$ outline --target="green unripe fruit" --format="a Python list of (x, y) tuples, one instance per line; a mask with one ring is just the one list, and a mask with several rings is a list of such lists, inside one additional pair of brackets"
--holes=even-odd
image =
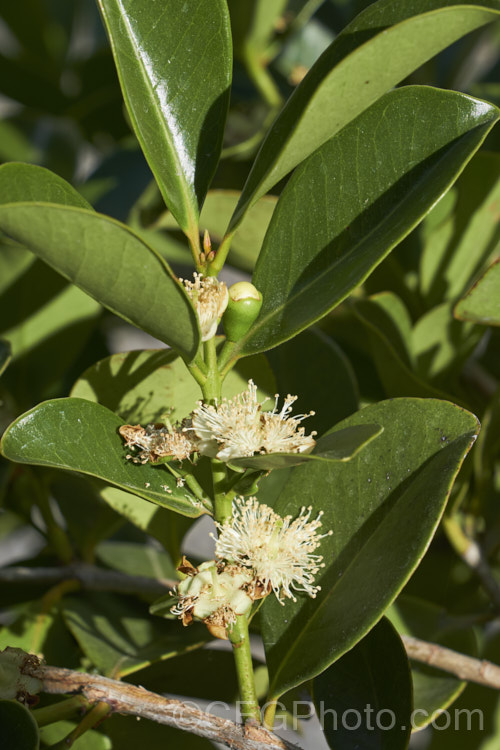
[(227, 339), (233, 342), (239, 341), (249, 330), (258, 316), (262, 305), (262, 295), (251, 282), (238, 282), (229, 287), (229, 299), (227, 307), (222, 319), (223, 324)]

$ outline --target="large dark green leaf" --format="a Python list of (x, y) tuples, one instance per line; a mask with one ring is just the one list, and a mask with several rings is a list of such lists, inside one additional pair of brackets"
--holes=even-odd
[(424, 216), (455, 179), (500, 115), (497, 109), (485, 103), (460, 94), (423, 87), (406, 87), (387, 94), (340, 133), (327, 142), (296, 171), (283, 192), (273, 215), (252, 281), (263, 295), (263, 307), (255, 325), (236, 347), (235, 353), (250, 354), (270, 348), (288, 339), (325, 315), (361, 283), (389, 252)]
[(219, 158), (229, 95), (232, 65), (230, 22), (225, 0), (188, 0), (182, 3), (172, 0), (157, 2), (146, 0), (98, 0), (108, 32), (126, 104), (132, 124), (167, 205), (183, 229), (193, 236), (198, 233), (198, 213)]
[(28, 708), (16, 701), (4, 700), (0, 700), (0, 723), (2, 742), (2, 750), (38, 750), (39, 746), (39, 732), (36, 722)]
[(316, 710), (329, 745), (333, 749), (357, 747), (367, 750), (406, 750), (411, 732), (412, 688), (410, 669), (405, 649), (394, 627), (384, 618), (352, 649), (313, 681), (313, 693)]
[(418, 565), (436, 528), (457, 472), (477, 433), (478, 423), (474, 416), (450, 403), (436, 400), (396, 399), (367, 407), (341, 423), (339, 427), (377, 422), (384, 427), (384, 432), (348, 463), (311, 463), (293, 469), (274, 506), (277, 513), (295, 515), (302, 506), (312, 505), (314, 512), (324, 511), (323, 529), (333, 529), (333, 535), (322, 539), (320, 551), (326, 565), (319, 581), (322, 589), (315, 600), (299, 595), (297, 603), (287, 601), (284, 608), (273, 598), (268, 598), (262, 609), (263, 634), (270, 673), (270, 697), (278, 697), (287, 690), (318, 674), (356, 644), (378, 620)]
[(454, 0), (380, 0), (361, 13), (338, 37), (322, 55), (296, 90), (273, 125), (257, 157), (232, 220), (233, 228), (240, 222), (248, 206), (265, 193), (292, 169), (367, 108), (392, 87), (431, 57), (465, 34), (496, 19), (500, 11), (499, 0), (475, 0), (465, 3)]
[(4, 433), (1, 444), (3, 455), (13, 461), (58, 468), (89, 474), (152, 502), (187, 516), (196, 517), (204, 512), (203, 507), (189, 499), (186, 488), (178, 488), (174, 478), (164, 466), (138, 465), (126, 459), (123, 443), (117, 429), (124, 423), (118, 416), (103, 406), (83, 399), (68, 398), (48, 401), (42, 403), (16, 420)]
[(137, 235), (124, 225), (110, 218), (82, 208), (42, 203), (16, 203), (0, 205), (0, 228), (13, 238), (27, 247), (56, 270), (113, 312), (177, 349), (186, 357), (192, 359), (195, 355), (200, 341), (195, 312), (186, 295), (165, 261)]
[(454, 309), (454, 314), (456, 318), (467, 321), (471, 321), (485, 325), (491, 325), (500, 326), (500, 261), (497, 260), (483, 275), (457, 304)]

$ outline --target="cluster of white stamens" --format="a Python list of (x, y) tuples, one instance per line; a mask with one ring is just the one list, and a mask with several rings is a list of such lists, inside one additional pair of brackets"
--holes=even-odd
[(310, 521), (312, 507), (302, 507), (298, 516), (294, 521), (291, 516), (280, 517), (268, 506), (259, 504), (255, 497), (246, 498), (240, 497), (234, 501), (233, 518), (218, 526), (219, 530), (219, 537), (216, 542), (216, 557), (253, 570), (254, 580), (266, 590), (273, 590), (279, 602), (283, 604), (283, 597), (297, 601), (291, 589), (304, 592), (314, 598), (321, 587), (314, 584), (314, 577), (323, 565), (321, 555), (314, 554), (323, 538), (332, 534), (332, 530), (323, 535), (316, 532), (321, 526), (322, 511), (318, 513), (316, 519)]
[(225, 283), (216, 279), (215, 277), (203, 277), (202, 274), (194, 273), (194, 281), (183, 279), (179, 279), (193, 303), (198, 316), (203, 343), (215, 336), (218, 324), (228, 304), (229, 296), (227, 287)]
[(199, 401), (192, 415), (191, 427), (185, 429), (193, 430), (200, 454), (218, 458), (225, 461), (240, 457), (251, 456), (257, 453), (263, 454), (284, 452), (295, 453), (306, 453), (311, 451), (315, 445), (314, 432), (306, 436), (304, 427), (300, 426), (301, 421), (315, 413), (291, 416), (292, 404), (297, 400), (296, 396), (286, 396), (282, 408), (278, 408), (279, 395), (275, 395), (275, 404), (272, 411), (264, 412), (262, 408), (264, 402), (257, 402), (257, 386), (250, 380), (246, 391), (231, 399), (224, 399), (217, 405), (206, 405)]

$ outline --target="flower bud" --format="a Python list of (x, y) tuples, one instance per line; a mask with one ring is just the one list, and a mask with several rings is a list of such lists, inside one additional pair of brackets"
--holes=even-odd
[(249, 330), (259, 314), (262, 304), (262, 295), (253, 284), (246, 282), (238, 282), (229, 287), (229, 299), (227, 307), (222, 319), (226, 336), (229, 341), (236, 342), (240, 340)]

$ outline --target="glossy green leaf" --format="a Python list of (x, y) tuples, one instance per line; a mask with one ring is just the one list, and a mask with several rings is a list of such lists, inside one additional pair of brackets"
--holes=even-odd
[(483, 0), (464, 3), (457, 0), (379, 0), (353, 20), (322, 55), (292, 95), (271, 128), (253, 166), (232, 221), (233, 228), (240, 222), (247, 208), (297, 165), (358, 116), (386, 92), (434, 55), (467, 33), (498, 18), (500, 7), (498, 0)]
[(124, 443), (117, 431), (124, 421), (104, 406), (83, 399), (67, 398), (43, 402), (14, 421), (3, 435), (1, 445), (3, 455), (15, 462), (54, 467), (91, 475), (157, 504), (191, 517), (197, 517), (205, 511), (198, 503), (188, 497), (186, 488), (178, 488), (175, 479), (164, 466), (137, 465), (125, 458)]
[(298, 398), (296, 406), (299, 412), (315, 411), (307, 421), (308, 429), (315, 429), (320, 436), (338, 422), (356, 411), (360, 405), (356, 377), (348, 359), (338, 345), (322, 331), (316, 328), (311, 328), (271, 351), (266, 355), (277, 378), (277, 391), (282, 394), (296, 394)]
[(166, 262), (126, 226), (95, 212), (71, 206), (58, 206), (39, 202), (35, 203), (13, 203), (0, 205), (0, 228), (17, 241), (23, 244), (60, 273), (113, 312), (177, 349), (186, 357), (191, 359), (195, 356), (199, 342), (197, 320), (193, 307)]
[(36, 722), (28, 708), (17, 701), (5, 700), (0, 700), (0, 729), (2, 741), (2, 750), (38, 750), (39, 746), (39, 731)]
[(167, 205), (184, 231), (194, 235), (198, 230), (198, 214), (219, 158), (228, 103), (232, 66), (230, 23), (226, 0), (189, 0), (181, 5), (175, 0), (156, 2), (149, 0), (98, 0), (109, 36), (130, 120)]
[(472, 287), (467, 293), (456, 305), (454, 309), (454, 316), (460, 320), (470, 321), (486, 325), (491, 325), (500, 326), (500, 262), (498, 259)]
[(313, 681), (313, 695), (317, 713), (329, 746), (335, 750), (339, 748), (361, 747), (365, 750), (406, 750), (411, 732), (412, 688), (410, 669), (405, 649), (395, 629), (387, 619), (383, 618), (358, 644)]
[(119, 678), (136, 671), (156, 661), (165, 660), (191, 649), (199, 647), (209, 639), (208, 632), (203, 628), (194, 627), (186, 632), (179, 623), (171, 623), (148, 616), (147, 608), (115, 595), (92, 594), (82, 598), (65, 598), (63, 605), (63, 612), (66, 624), (84, 652), (98, 670), (107, 676)]
[[(403, 594), (387, 610), (386, 615), (400, 634), (408, 635), (442, 645), (470, 656), (476, 656), (477, 650), (476, 641), (472, 627), (464, 627), (461, 618), (450, 615), (441, 607)], [(413, 729), (420, 729), (428, 725), (435, 715), (449, 706), (463, 691), (467, 683), (451, 674), (418, 662), (411, 662), (414, 700)]]
[(356, 644), (375, 624), (417, 567), (435, 531), (456, 475), (478, 431), (477, 418), (449, 402), (413, 399), (394, 399), (365, 408), (340, 424), (339, 428), (376, 422), (384, 427), (384, 432), (353, 459), (344, 464), (312, 462), (294, 469), (273, 506), (278, 513), (296, 515), (301, 507), (311, 505), (314, 512), (324, 511), (322, 526), (334, 532), (322, 540), (319, 551), (324, 556), (325, 568), (318, 580), (322, 588), (315, 600), (299, 594), (296, 603), (286, 601), (284, 608), (270, 596), (262, 607), (262, 626), (270, 677), (270, 697), (277, 697), (321, 672)]
[(11, 356), (11, 346), (9, 342), (0, 338), (0, 376), (4, 371), (10, 362)]
[(252, 280), (263, 296), (263, 306), (259, 317), (250, 331), (237, 345), (235, 352), (249, 354), (271, 348), (290, 338), (325, 315), (343, 300), (383, 259), (425, 215), (435, 202), (449, 187), (499, 117), (499, 111), (487, 104), (460, 94), (423, 87), (407, 87), (388, 93), (341, 132), (326, 143), (296, 170), (283, 192), (273, 215)]
[(366, 424), (362, 425), (349, 427), (329, 433), (318, 440), (312, 452), (307, 454), (295, 453), (281, 453), (258, 455), (232, 460), (230, 465), (265, 470), (285, 468), (311, 462), (344, 462), (349, 461), (372, 440), (380, 435), (383, 430), (378, 424)]
[[(113, 355), (96, 363), (85, 371), (72, 388), (71, 396), (97, 402), (120, 415), (126, 422), (144, 424), (164, 421), (166, 414), (172, 422), (181, 421), (191, 412), (202, 397), (201, 389), (191, 376), (181, 358), (173, 352), (162, 350), (139, 350)], [(275, 392), (274, 378), (268, 364), (262, 354), (239, 362), (223, 383), (222, 396), (229, 398), (247, 389), (247, 381), (252, 377), (258, 386), (258, 397), (261, 401)]]

